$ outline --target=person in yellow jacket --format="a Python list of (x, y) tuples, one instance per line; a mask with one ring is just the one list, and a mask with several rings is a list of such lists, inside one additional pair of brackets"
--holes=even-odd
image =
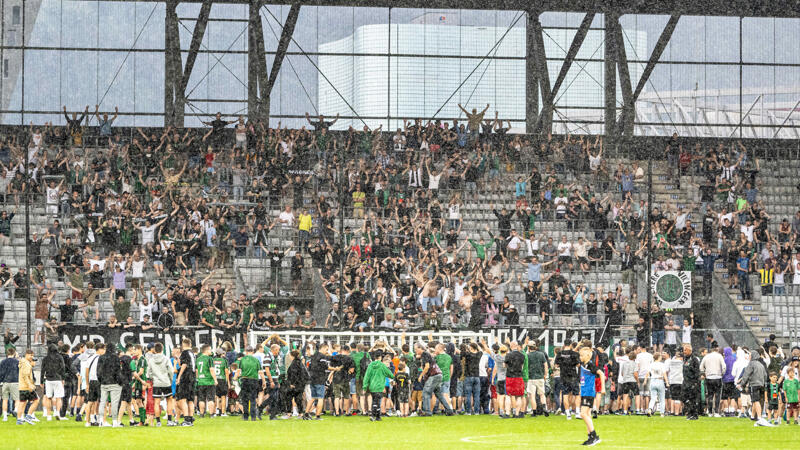
[(298, 217), (299, 245), (299, 251), (308, 250), (308, 247), (312, 225), (312, 217), (306, 208), (302, 208), (300, 213)]
[[(35, 364), (33, 350), (29, 349), (25, 352), (24, 358), (19, 361), (19, 401), (17, 404), (17, 425), (21, 425), (25, 423), (32, 425), (38, 422), (33, 413), (35, 412), (38, 405), (38, 397), (35, 391), (35, 385), (33, 373), (33, 367)], [(26, 414), (26, 406), (29, 406), (30, 414)]]

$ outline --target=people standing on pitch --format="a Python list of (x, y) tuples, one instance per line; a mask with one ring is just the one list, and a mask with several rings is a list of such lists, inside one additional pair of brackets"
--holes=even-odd
[[(591, 446), (595, 445), (601, 441), (594, 428), (592, 416), (592, 411), (596, 394), (605, 394), (605, 376), (603, 370), (596, 366), (592, 358), (592, 347), (581, 347), (579, 352), (580, 362), (580, 392), (581, 416), (587, 428), (588, 438), (582, 445), (587, 446)], [(598, 377), (601, 381), (601, 390), (597, 393), (595, 381)]]
[(748, 389), (750, 395), (752, 404), (751, 411), (751, 419), (755, 421), (754, 426), (762, 426), (769, 427), (773, 425), (765, 420), (762, 414), (762, 406), (765, 400), (765, 390), (768, 380), (766, 365), (763, 359), (766, 353), (763, 348), (758, 348), (758, 358), (751, 358), (751, 360), (745, 369), (738, 383), (738, 387), (742, 390)]
[[(120, 382), (120, 360), (116, 346), (110, 345), (98, 359), (97, 377), (100, 384), (100, 396), (99, 415), (98, 419), (100, 426), (105, 427), (111, 426), (116, 428), (123, 427), (118, 419), (118, 415), (122, 389)], [(110, 398), (112, 423), (110, 425), (106, 420), (105, 408)]]
[(38, 405), (38, 396), (35, 391), (35, 385), (33, 372), (33, 368), (35, 364), (34, 357), (34, 353), (32, 349), (28, 349), (18, 364), (19, 400), (17, 403), (17, 425), (28, 424), (32, 425), (39, 421), (34, 414)]
[(188, 338), (184, 338), (181, 343), (180, 367), (176, 381), (177, 390), (178, 410), (183, 417), (182, 426), (192, 426), (194, 422), (194, 404), (195, 384), (196, 380), (195, 373), (195, 356), (192, 350), (192, 343)]
[(389, 368), (392, 358), (391, 354), (383, 354), (382, 360), (373, 360), (368, 366), (365, 372), (363, 380), (364, 391), (369, 393), (372, 398), (371, 414), (370, 421), (381, 421), (381, 400), (383, 399), (386, 387), (385, 384), (387, 378), (393, 378), (394, 376), (392, 372)]

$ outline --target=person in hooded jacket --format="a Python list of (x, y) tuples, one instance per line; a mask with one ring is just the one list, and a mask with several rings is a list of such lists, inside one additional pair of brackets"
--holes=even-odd
[(288, 367), (286, 375), (287, 397), (286, 411), (292, 411), (292, 401), (295, 404), (297, 411), (303, 411), (303, 398), (306, 386), (311, 379), (304, 364), (299, 350), (295, 349), (290, 352), (291, 362)]
[(47, 354), (43, 360), (41, 372), (45, 385), (45, 397), (43, 401), (43, 406), (44, 414), (48, 421), (52, 420), (53, 411), (55, 411), (57, 420), (61, 420), (60, 412), (62, 403), (64, 396), (64, 380), (66, 372), (64, 361), (55, 344), (48, 345)]
[(726, 368), (722, 378), (722, 401), (721, 408), (723, 416), (730, 417), (735, 415), (736, 406), (739, 401), (739, 392), (734, 383), (733, 367), (737, 359), (736, 355), (731, 347), (725, 347), (723, 351), (723, 355)]
[[(114, 345), (109, 345), (106, 350), (98, 359), (97, 375), (100, 386), (99, 420), (101, 426), (106, 427), (110, 426), (118, 428), (123, 426), (118, 419), (119, 410), (122, 388), (120, 383), (121, 377), (121, 364), (117, 349)], [(111, 408), (113, 424), (109, 425), (105, 419), (105, 406), (110, 395), (111, 401)]]
[[(156, 419), (156, 427), (161, 426), (161, 404), (160, 399), (164, 398), (167, 402), (167, 411), (171, 413), (173, 400), (171, 386), (172, 380), (173, 367), (169, 359), (163, 352), (163, 344), (158, 342), (153, 346), (152, 350), (147, 352), (144, 356), (147, 362), (148, 372), (148, 376), (152, 379), (153, 387), (153, 395), (156, 400), (154, 403), (154, 415)], [(172, 421), (172, 415), (168, 413), (168, 426), (173, 426), (177, 424)]]

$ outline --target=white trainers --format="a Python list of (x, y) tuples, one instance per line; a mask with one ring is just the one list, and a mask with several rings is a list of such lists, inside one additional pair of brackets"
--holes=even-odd
[(52, 416), (46, 416), (46, 420), (48, 421), (52, 421)]
[(9, 421), (8, 420), (8, 416), (5, 414), (4, 413), (2, 421), (5, 422)]

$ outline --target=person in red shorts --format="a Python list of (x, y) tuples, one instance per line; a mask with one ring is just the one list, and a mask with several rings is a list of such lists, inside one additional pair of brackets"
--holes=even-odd
[(509, 347), (511, 351), (505, 356), (506, 378), (506, 393), (510, 398), (510, 408), (511, 416), (517, 418), (524, 418), (524, 382), (522, 376), (523, 368), (525, 360), (525, 356), (520, 350), (520, 345), (516, 342), (510, 342)]

